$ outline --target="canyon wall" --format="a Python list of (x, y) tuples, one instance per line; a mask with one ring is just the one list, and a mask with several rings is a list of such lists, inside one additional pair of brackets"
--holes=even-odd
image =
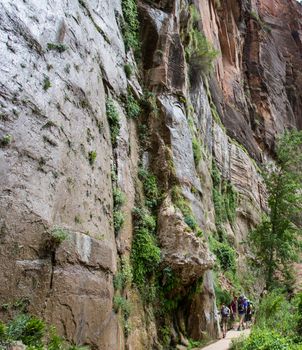
[[(209, 247), (209, 240), (220, 232), (236, 250), (239, 272), (244, 270), (245, 257), (250, 254), (245, 241), (247, 234), (257, 223), (265, 206), (265, 191), (259, 171), (261, 164), (274, 156), (275, 136), (288, 127), (302, 128), (302, 6), (294, 0), (195, 0), (194, 4), (184, 0), (138, 1), (141, 44), (139, 58), (135, 60), (133, 51), (125, 48), (123, 36), (124, 19), (121, 0), (42, 0), (15, 1), (3, 0), (0, 5), (1, 58), (0, 93), (1, 116), (0, 121), (0, 178), (1, 186), (0, 209), (0, 305), (11, 305), (9, 309), (1, 307), (0, 318), (7, 319), (16, 313), (20, 304), (25, 305), (28, 311), (55, 325), (59, 333), (73, 343), (90, 345), (92, 349), (162, 349), (165, 333), (173, 346), (185, 346), (188, 338), (199, 339), (220, 336), (215, 296), (217, 280), (224, 288), (232, 288), (232, 282), (220, 272), (214, 276), (215, 258)], [(181, 301), (166, 317), (158, 316), (155, 305), (146, 305), (134, 283), (124, 288), (121, 296), (132, 305), (126, 328), (122, 311), (114, 308), (114, 279), (124, 262), (130, 260), (135, 227), (134, 207), (147, 196), (139, 173), (142, 168), (155, 175), (162, 195), (155, 210), (157, 223), (156, 239), (161, 252), (159, 272), (171, 269), (179, 281), (170, 296)], [(187, 46), (192, 20), (192, 5), (198, 11), (196, 25), (219, 54), (213, 61), (214, 70), (188, 63)], [(236, 195), (236, 205), (233, 217), (219, 220), (213, 191), (215, 187), (214, 167), (221, 176), (220, 186), (230, 186)], [(121, 205), (124, 224), (118, 231), (114, 227), (114, 188), (118, 188), (127, 199)], [(119, 116), (119, 135), (114, 143), (108, 117), (108, 100), (112, 103)], [(148, 108), (143, 108), (139, 118), (129, 118), (129, 96), (136, 101), (149, 100)], [(175, 190), (190, 209), (195, 225), (189, 224), (185, 213), (175, 200)], [(53, 235), (68, 233), (68, 238), (59, 243), (53, 241)], [(126, 74), (126, 66), (131, 67), (132, 74)], [(189, 293), (198, 281), (198, 288)]]

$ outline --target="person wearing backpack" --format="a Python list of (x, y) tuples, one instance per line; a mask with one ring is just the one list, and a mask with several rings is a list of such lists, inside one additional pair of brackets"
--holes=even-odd
[(252, 317), (254, 313), (254, 307), (253, 303), (249, 300), (247, 300), (247, 305), (245, 321), (247, 329), (252, 323)]
[(246, 300), (248, 300), (242, 295), (241, 295), (238, 300), (238, 308), (239, 322), (238, 329), (236, 330), (240, 331), (242, 327), (243, 329), (245, 328), (244, 325), (245, 317), (247, 309), (247, 304)]
[(221, 307), (220, 313), (221, 315), (221, 321), (223, 336), (224, 339), (225, 337), (227, 332), (227, 328), (228, 322), (230, 315), (230, 309), (223, 303)]

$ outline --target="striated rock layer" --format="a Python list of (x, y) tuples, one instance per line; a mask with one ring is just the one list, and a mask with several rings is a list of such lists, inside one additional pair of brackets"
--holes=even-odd
[[(184, 297), (185, 304), (171, 315), (170, 333), (174, 344), (185, 343), (184, 334), (189, 338), (218, 337), (219, 329), (212, 269), (215, 262), (206, 241), (217, 230), (212, 195), (212, 158), (225, 180), (230, 182), (238, 194), (238, 203), (234, 221), (222, 223), (242, 262), (248, 250), (242, 243), (250, 229), (256, 225), (265, 207), (265, 190), (256, 165), (273, 156), (275, 136), (287, 127), (302, 127), (302, 24), (302, 6), (294, 0), (193, 1), (200, 15), (199, 28), (219, 52), (213, 74), (208, 78), (198, 72), (193, 75), (186, 61), (184, 38), (190, 18), (189, 2), (182, 0), (138, 1), (142, 43), (139, 70), (131, 52), (126, 53), (121, 29), (123, 18), (121, 0), (67, 1), (51, 0), (5, 1), (0, 4), (0, 47), (1, 51), (0, 100), (0, 140), (10, 134), (12, 142), (0, 144), (0, 304), (14, 304), (21, 300), (28, 305), (28, 310), (56, 326), (59, 333), (73, 343), (90, 345), (94, 349), (160, 349), (160, 329), (153, 311), (144, 305), (135, 287), (127, 287), (126, 297), (132, 304), (130, 331), (125, 336), (121, 316), (113, 310), (114, 280), (121, 258), (129, 258), (133, 236), (132, 210), (138, 197), (142, 197), (142, 188), (137, 175), (140, 162), (154, 172), (165, 195), (158, 213), (158, 239), (162, 254), (162, 266), (169, 266), (176, 272), (181, 282), (179, 289)], [(138, 130), (142, 123), (127, 118), (125, 99), (129, 89), (138, 100), (144, 89), (152, 91), (156, 99), (157, 116), (146, 117), (150, 140), (147, 147), (140, 146)], [(170, 195), (175, 186), (179, 187), (203, 233), (202, 238), (196, 236), (186, 223), (184, 216), (172, 201)], [(127, 198), (122, 207), (125, 222), (118, 234), (114, 234), (113, 219), (112, 168), (116, 173), (116, 182)], [(120, 116), (120, 132), (116, 147), (112, 146), (105, 105), (107, 97), (112, 98)], [(69, 238), (58, 247), (49, 247), (49, 235), (54, 229), (69, 232)], [(202, 279), (201, 289), (189, 298), (186, 294), (190, 286)], [(193, 142), (199, 142), (202, 155), (196, 162)], [(135, 73), (128, 79), (123, 68), (126, 63), (132, 66)], [(2, 307), (0, 317), (6, 319), (13, 316)]]

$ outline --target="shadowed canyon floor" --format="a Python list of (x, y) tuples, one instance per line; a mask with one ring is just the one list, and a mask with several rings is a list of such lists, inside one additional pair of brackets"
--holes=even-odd
[(246, 329), (248, 330), (240, 331), (240, 332), (232, 330), (228, 332), (227, 333), (226, 338), (220, 340), (214, 343), (203, 348), (201, 349), (204, 350), (226, 350), (230, 348), (231, 343), (233, 339), (237, 338), (242, 335), (248, 336), (250, 332), (250, 329)]

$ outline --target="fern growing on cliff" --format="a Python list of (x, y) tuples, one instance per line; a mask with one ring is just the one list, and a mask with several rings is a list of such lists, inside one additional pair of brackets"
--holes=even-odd
[(127, 51), (131, 48), (135, 51), (134, 52), (138, 50), (140, 46), (139, 39), (139, 27), (138, 14), (136, 0), (122, 0), (122, 8), (124, 19), (122, 26), (122, 31), (124, 39), (125, 47)]
[(191, 5), (189, 8), (189, 16), (185, 33), (183, 40), (184, 44), (187, 62), (189, 63), (191, 69), (192, 77), (196, 72), (201, 72), (208, 73), (213, 67), (213, 63), (218, 54), (219, 53), (207, 39), (204, 34), (200, 32), (198, 23), (199, 19), (199, 14), (195, 6)]

